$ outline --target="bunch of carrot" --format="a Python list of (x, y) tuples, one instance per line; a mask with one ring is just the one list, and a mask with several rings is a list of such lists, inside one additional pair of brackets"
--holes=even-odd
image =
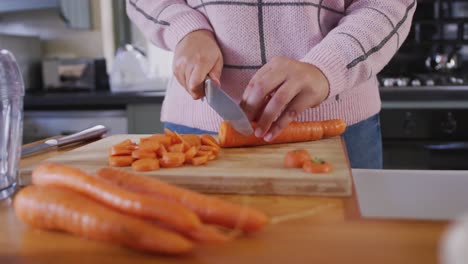
[(196, 243), (220, 243), (229, 241), (233, 238), (225, 231), (234, 229), (249, 233), (261, 230), (268, 222), (267, 216), (261, 212), (252, 208), (242, 206), (163, 182), (155, 178), (111, 168), (102, 168), (92, 175), (74, 167), (53, 163), (44, 163), (34, 168), (32, 176), (33, 185), (20, 190), (14, 198), (14, 206), (17, 216), (24, 222), (36, 228), (63, 231), (90, 239), (105, 241), (144, 251), (174, 254), (190, 252)]
[(161, 167), (168, 168), (180, 167), (184, 164), (191, 164), (196, 166), (206, 164), (208, 161), (215, 160), (220, 150), (220, 147), (214, 138), (207, 134), (200, 135), (190, 134), (185, 134), (181, 135), (168, 129), (165, 129), (165, 134), (156, 134), (149, 137), (141, 138), (139, 144), (128, 139), (115, 145), (110, 148), (108, 160), (110, 166), (121, 167), (131, 166), (134, 171), (152, 171), (157, 170)]

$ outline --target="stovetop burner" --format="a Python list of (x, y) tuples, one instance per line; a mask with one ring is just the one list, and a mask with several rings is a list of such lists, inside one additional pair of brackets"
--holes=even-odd
[(452, 86), (468, 86), (468, 79), (462, 76), (453, 74), (414, 74), (410, 75), (390, 76), (380, 76), (379, 81), (382, 88), (395, 87), (429, 87)]

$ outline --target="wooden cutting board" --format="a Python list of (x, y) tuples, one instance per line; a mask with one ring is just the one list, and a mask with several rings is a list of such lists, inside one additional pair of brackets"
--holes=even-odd
[[(345, 148), (344, 140), (340, 137), (336, 137), (317, 141), (301, 143), (283, 144), (245, 148), (222, 149), (217, 159), (210, 162), (206, 165), (197, 167), (188, 165), (178, 168), (162, 169), (144, 174), (154, 176), (166, 181), (203, 192), (212, 193), (257, 194), (292, 195), (350, 196), (351, 192), (351, 172)], [(107, 166), (108, 151), (111, 146), (129, 138), (136, 142), (147, 135), (113, 135), (82, 147), (73, 150), (45, 161), (62, 163), (80, 168), (91, 173), (102, 167)], [(287, 169), (282, 167), (284, 155), (289, 151), (298, 148), (305, 148), (312, 154), (329, 161), (334, 167), (333, 172), (328, 174), (309, 174), (300, 169)], [(23, 184), (30, 182), (31, 168), (22, 168), (21, 173), (21, 180)], [(131, 170), (128, 166), (122, 169)]]

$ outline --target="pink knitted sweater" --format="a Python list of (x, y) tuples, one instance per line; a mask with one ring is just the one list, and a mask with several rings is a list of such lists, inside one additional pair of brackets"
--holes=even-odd
[[(221, 48), (225, 63), (221, 78), (222, 88), (238, 101), (250, 79), (260, 67), (276, 56), (285, 56), (315, 65), (325, 74), (330, 84), (330, 94), (326, 101), (314, 108), (308, 109), (298, 117), (298, 121), (343, 118), (350, 126), (379, 112), (381, 105), (376, 75), (389, 62), (409, 33), (411, 22), (416, 6), (416, 0), (138, 0), (127, 0), (127, 13), (132, 20), (156, 46), (173, 51), (178, 42), (186, 35), (196, 30), (203, 29), (213, 31)], [(205, 103), (199, 100), (195, 101), (173, 77), (169, 85), (163, 105), (161, 120), (215, 132), (222, 119)]]

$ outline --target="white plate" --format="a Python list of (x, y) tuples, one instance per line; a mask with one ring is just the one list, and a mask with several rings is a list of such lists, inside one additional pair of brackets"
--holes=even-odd
[(444, 171), (402, 170), (375, 170), (353, 169), (352, 173), (356, 189), (358, 201), (362, 217), (379, 218), (416, 219), (439, 220), (452, 220), (460, 216), (464, 213), (468, 212), (468, 171)]

